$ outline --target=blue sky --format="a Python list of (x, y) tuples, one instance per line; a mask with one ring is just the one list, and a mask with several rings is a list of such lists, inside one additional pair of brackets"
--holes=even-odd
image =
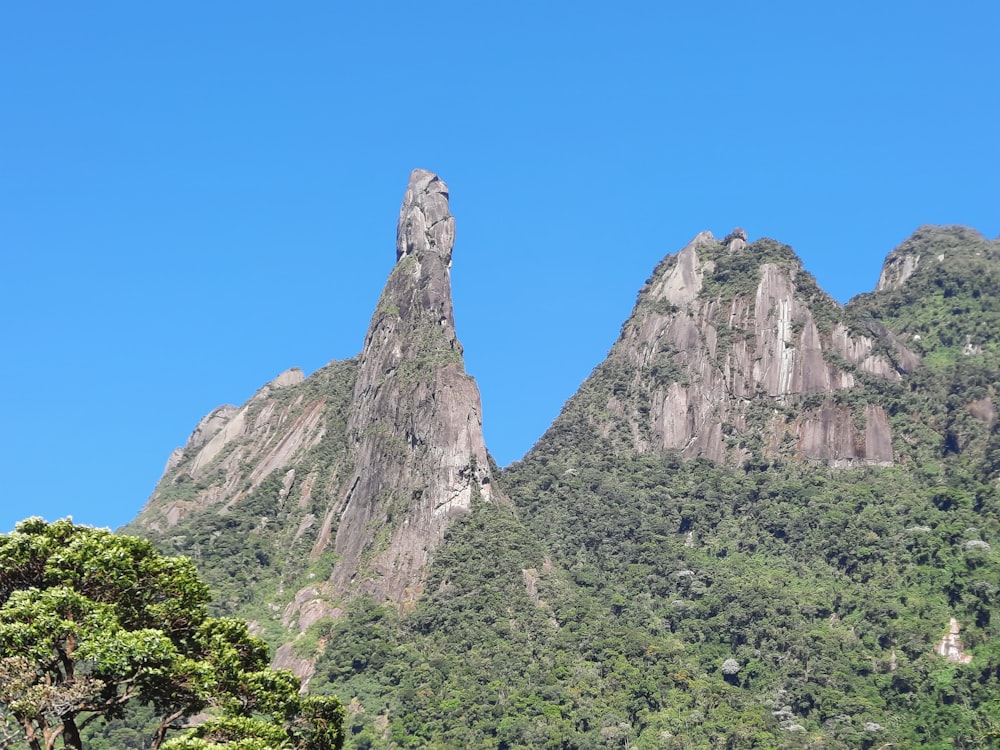
[(0, 6), (0, 319), (3, 355), (0, 371), (0, 533), (31, 514), (115, 527), (133, 518), (149, 495), (172, 448), (184, 442), (200, 417), (221, 403), (238, 403), (290, 365), (312, 371), (329, 361), (355, 355), (394, 257), (395, 222), (408, 174), (414, 166), (434, 170), (449, 183), (458, 227), (452, 278), (458, 332), (482, 394), (487, 444), (503, 466), (525, 453), (612, 344), (643, 282), (660, 259), (706, 228), (721, 236), (736, 226), (792, 244), (824, 288), (841, 301), (874, 287), (884, 255), (924, 223), (963, 223), (995, 238), (1000, 232), (1000, 58), (995, 48), (1000, 8), (995, 2), (681, 3), (642, 2), (364, 3), (150, 2), (7, 3)]

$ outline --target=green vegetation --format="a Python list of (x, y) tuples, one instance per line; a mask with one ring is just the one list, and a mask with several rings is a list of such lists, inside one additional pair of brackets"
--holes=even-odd
[[(65, 748), (84, 748), (84, 730), (98, 722), (122, 718), (132, 705), (147, 707), (143, 718), (153, 726), (151, 735), (142, 738), (142, 747), (187, 750), (211, 747), (327, 749), (341, 746), (343, 710), (336, 698), (299, 698), (299, 682), (291, 673), (269, 670), (267, 645), (250, 635), (244, 622), (207, 617), (208, 591), (188, 559), (161, 557), (148, 541), (60, 521), (49, 524), (37, 518), (19, 522), (14, 532), (0, 536), (0, 710), (1, 746), (51, 750), (60, 741)], [(211, 718), (182, 737), (164, 742), (166, 733), (194, 715), (208, 712)]]
[(1000, 341), (996, 338), (1000, 324), (1000, 243), (986, 241), (973, 230), (962, 227), (924, 227), (893, 253), (898, 257), (919, 257), (914, 274), (899, 288), (858, 296), (847, 307), (857, 320), (875, 318), (900, 337), (906, 345), (923, 357), (925, 365), (934, 368), (955, 364), (974, 351), (992, 357), (1000, 356)]

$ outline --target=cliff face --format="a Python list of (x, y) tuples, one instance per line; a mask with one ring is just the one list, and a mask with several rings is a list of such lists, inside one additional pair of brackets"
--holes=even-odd
[[(281, 374), (240, 407), (222, 406), (201, 420), (185, 446), (174, 451), (157, 488), (129, 530), (159, 540), (162, 545), (200, 560), (211, 584), (223, 594), (220, 609), (229, 613), (254, 612), (254, 600), (266, 596), (269, 619), (256, 619), (254, 626), (277, 642), (287, 641), (323, 617), (336, 616), (340, 600), (361, 590), (406, 610), (421, 593), (427, 566), (451, 518), (468, 510), (475, 498), (498, 501), (482, 433), (480, 396), (474, 380), (464, 372), (461, 344), (456, 339), (449, 276), (455, 229), (445, 184), (430, 172), (415, 170), (410, 177), (399, 218), (395, 265), (374, 314), (359, 358), (331, 364), (307, 378), (296, 368)], [(311, 660), (296, 658), (287, 647), (279, 649), (278, 662), (308, 676)]]
[(354, 467), (342, 497), (330, 512), (340, 516), (334, 547), (340, 557), (331, 580), (336, 592), (345, 592), (355, 581), (378, 598), (410, 603), (421, 591), (422, 573), (451, 516), (467, 511), (476, 495), (488, 500), (492, 495), (492, 478), (482, 433), (480, 396), (476, 384), (464, 371), (461, 347), (455, 333), (449, 274), (454, 236), (454, 219), (449, 212), (447, 187), (437, 176), (417, 169), (410, 177), (397, 228), (397, 265), (391, 273), (366, 335), (347, 433)]
[(882, 406), (845, 398), (863, 376), (894, 380), (919, 363), (917, 358), (885, 329), (852, 330), (840, 306), (817, 288), (790, 249), (766, 239), (749, 245), (741, 229), (720, 242), (704, 231), (676, 255), (665, 258), (641, 292), (636, 306), (602, 369), (617, 373), (598, 427), (604, 436), (628, 434), (636, 451), (671, 450), (688, 458), (703, 456), (719, 463), (738, 465), (752, 457), (816, 460), (836, 465), (865, 464), (890, 465), (893, 461), (892, 435)]

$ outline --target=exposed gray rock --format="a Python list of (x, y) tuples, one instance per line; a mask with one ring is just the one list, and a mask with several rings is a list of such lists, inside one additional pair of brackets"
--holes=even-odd
[(884, 262), (876, 288), (876, 292), (900, 288), (913, 274), (917, 269), (920, 259), (919, 254), (902, 250), (897, 250), (889, 254)]
[(217, 408), (203, 418), (192, 433), (187, 442), (184, 449), (186, 453), (190, 453), (200, 448), (215, 436), (240, 410), (235, 406), (226, 404)]
[(273, 669), (282, 669), (291, 671), (303, 681), (301, 691), (305, 692), (311, 679), (315, 672), (315, 665), (312, 658), (296, 656), (293, 643), (285, 643), (277, 649), (271, 665)]
[(972, 660), (972, 656), (966, 653), (960, 637), (960, 626), (956, 618), (950, 618), (948, 631), (938, 643), (936, 650), (938, 654), (944, 657), (949, 661), (962, 664), (969, 664)]
[(451, 517), (468, 511), (475, 497), (490, 500), (494, 493), (482, 431), (480, 397), (475, 381), (464, 372), (461, 346), (455, 333), (449, 274), (455, 232), (445, 183), (429, 171), (414, 170), (407, 187), (397, 227), (396, 261), (367, 333), (347, 429), (355, 467), (336, 508), (340, 516), (334, 547), (340, 558), (330, 579), (335, 592), (343, 593), (358, 588), (407, 608), (420, 595), (428, 562)]
[[(298, 590), (280, 591), (269, 605), (292, 639), (318, 621), (340, 617), (342, 599), (362, 591), (406, 609), (422, 592), (427, 565), (451, 518), (468, 511), (475, 499), (503, 501), (494, 487), (482, 434), (480, 397), (475, 382), (464, 371), (461, 346), (455, 334), (449, 274), (455, 232), (445, 184), (432, 173), (417, 169), (410, 177), (397, 227), (396, 263), (374, 314), (359, 359), (331, 363), (307, 379), (299, 368), (286, 369), (240, 407), (222, 406), (201, 420), (185, 446), (172, 454), (164, 476), (133, 526), (152, 533), (184, 535), (190, 527), (177, 526), (231, 513), (277, 471), (280, 478), (264, 496), (255, 530), (269, 534), (276, 545), (311, 545), (313, 569), (303, 571)], [(289, 668), (308, 681), (314, 660), (296, 655), (288, 643), (277, 650), (275, 666)], [(325, 552), (337, 553), (332, 573), (321, 573)]]
[(281, 373), (273, 380), (268, 384), (272, 387), (278, 388), (298, 384), (304, 381), (305, 377), (304, 373), (299, 367), (293, 367)]
[(165, 476), (171, 472), (183, 461), (185, 454), (183, 448), (177, 447), (171, 453), (167, 461), (162, 475)]
[(723, 242), (727, 251), (731, 253), (740, 252), (746, 249), (748, 242), (748, 236), (744, 229), (737, 227), (728, 235), (724, 238)]
[[(904, 368), (916, 367), (919, 360), (883, 327), (873, 324), (870, 336), (849, 330), (835, 301), (802, 293), (797, 278), (803, 272), (787, 263), (764, 262), (755, 273), (755, 286), (727, 298), (711, 293), (706, 285), (728, 250), (744, 252), (745, 232), (736, 231), (719, 244), (708, 231), (698, 235), (676, 255), (663, 260), (643, 292), (608, 360), (624, 364), (636, 375), (629, 391), (612, 394), (607, 402), (608, 421), (600, 426), (602, 434), (630, 432), (635, 451), (661, 450), (676, 451), (688, 458), (703, 456), (720, 463), (741, 464), (750, 456), (745, 444), (764, 437), (763, 454), (822, 461), (834, 466), (889, 465), (894, 461), (891, 432), (885, 411), (878, 405), (851, 407), (832, 395), (856, 386), (856, 371), (898, 381)], [(770, 400), (773, 416), (762, 425), (760, 405)], [(798, 407), (806, 396), (829, 396), (804, 407)], [(894, 347), (897, 362), (880, 352)], [(749, 413), (757, 408), (756, 423), (749, 421)]]
[(440, 257), (446, 268), (450, 267), (455, 234), (454, 217), (450, 214), (448, 189), (444, 182), (431, 172), (419, 169), (412, 171), (401, 208), (397, 229), (397, 261), (405, 255), (423, 255), (431, 253)]
[(670, 303), (678, 306), (687, 304), (696, 298), (701, 291), (703, 271), (698, 259), (697, 249), (700, 244), (715, 241), (710, 231), (704, 231), (699, 234), (678, 253), (676, 262), (671, 271), (663, 277), (653, 288), (650, 293), (653, 298), (665, 300)]
[(984, 552), (988, 552), (991, 550), (991, 546), (987, 542), (980, 540), (970, 540), (965, 542), (963, 546), (967, 550), (980, 550)]

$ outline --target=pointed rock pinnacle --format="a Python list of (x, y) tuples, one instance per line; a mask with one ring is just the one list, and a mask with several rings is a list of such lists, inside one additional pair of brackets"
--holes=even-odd
[(430, 558), (452, 516), (468, 512), (474, 499), (495, 500), (482, 430), (480, 397), (475, 381), (464, 372), (461, 347), (455, 334), (449, 270), (455, 233), (445, 182), (430, 172), (416, 169), (411, 175), (401, 208), (397, 232), (396, 262), (371, 321), (362, 354), (347, 431), (352, 448), (354, 469), (341, 502), (335, 548), (340, 557), (330, 582), (339, 594), (359, 589), (406, 609), (420, 593)]
[(446, 266), (450, 266), (455, 234), (455, 223), (449, 209), (449, 195), (447, 185), (436, 175), (426, 170), (416, 169), (411, 174), (401, 209), (397, 230), (397, 261), (404, 256), (416, 254), (418, 257), (429, 251), (440, 255)]

